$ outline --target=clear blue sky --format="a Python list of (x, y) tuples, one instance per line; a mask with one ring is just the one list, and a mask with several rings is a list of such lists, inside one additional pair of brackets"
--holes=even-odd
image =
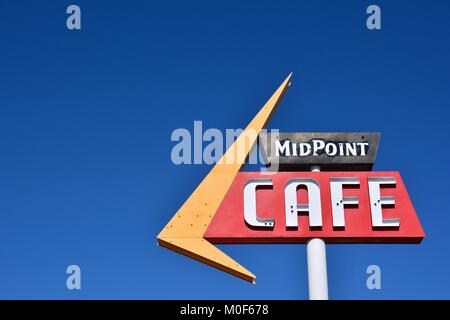
[[(82, 9), (82, 31), (68, 31), (65, 26), (67, 1), (0, 1), (0, 298), (246, 298), (307, 298), (306, 251), (303, 245), (240, 245), (220, 247), (258, 276), (255, 286), (155, 245), (156, 235), (210, 169), (208, 165), (174, 166), (170, 160), (170, 133), (176, 128), (193, 128), (193, 120), (202, 120), (205, 127), (234, 128), (245, 126), (287, 74), (294, 71), (293, 85), (268, 127), (288, 131), (380, 131), (382, 136), (375, 170), (400, 170), (427, 236), (421, 245), (331, 245), (327, 246), (330, 297), (334, 299), (450, 298), (450, 259), (448, 247), (450, 239), (449, 165), (450, 5), (448, 1), (104, 1), (75, 1)], [(368, 31), (365, 25), (367, 5), (378, 4), (382, 11), (382, 31)], [(82, 267), (82, 291), (67, 291), (65, 268), (70, 264)], [(370, 263), (382, 267), (382, 291), (368, 291), (365, 270)]]

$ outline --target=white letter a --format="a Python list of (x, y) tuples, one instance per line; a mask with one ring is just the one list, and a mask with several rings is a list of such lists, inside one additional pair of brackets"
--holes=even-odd
[(69, 265), (66, 270), (66, 273), (71, 275), (67, 278), (66, 283), (66, 285), (69, 290), (77, 289), (81, 289), (81, 271), (79, 266), (77, 265)]
[(69, 7), (68, 5), (66, 12), (68, 14), (72, 14), (67, 18), (66, 23), (66, 25), (69, 30), (73, 30), (75, 29), (80, 30), (81, 28), (81, 11), (79, 6), (75, 5), (70, 5)]
[(375, 5), (370, 5), (367, 9), (366, 13), (371, 15), (367, 18), (366, 25), (369, 30), (377, 29), (381, 29), (381, 10), (379, 6)]

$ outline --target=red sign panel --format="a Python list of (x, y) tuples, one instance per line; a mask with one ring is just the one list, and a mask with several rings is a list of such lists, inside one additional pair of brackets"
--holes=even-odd
[(239, 172), (236, 178), (218, 209), (204, 236), (208, 240), (213, 243), (303, 243), (312, 238), (322, 238), (328, 243), (420, 243), (424, 237), (424, 233), (403, 182), (398, 172), (281, 172), (270, 174), (263, 174), (259, 172)]

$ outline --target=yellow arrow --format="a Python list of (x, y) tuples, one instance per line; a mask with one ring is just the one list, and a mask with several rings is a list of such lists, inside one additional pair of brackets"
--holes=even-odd
[(283, 82), (244, 130), (199, 185), (160, 233), (157, 238), (160, 245), (224, 271), (250, 282), (254, 283), (255, 275), (246, 269), (206, 240), (203, 237), (212, 219), (233, 181), (245, 162), (257, 139), (260, 132), (267, 124), (276, 110), (282, 98), (290, 85), (292, 72)]

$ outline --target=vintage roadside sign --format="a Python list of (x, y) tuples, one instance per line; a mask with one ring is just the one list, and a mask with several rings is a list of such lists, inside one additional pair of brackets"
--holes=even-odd
[[(266, 147), (269, 160), (274, 161), (273, 153), (280, 161), (280, 170), (293, 169), (298, 171), (278, 172), (240, 172), (262, 129), (265, 128), (291, 83), (291, 75), (289, 75), (237, 139), (174, 215), (157, 237), (158, 244), (251, 282), (255, 281), (255, 275), (212, 244), (217, 243), (306, 243), (311, 243), (311, 265), (308, 259), (308, 270), (310, 289), (310, 297), (324, 299), (328, 297), (327, 288), (324, 243), (419, 243), (424, 237), (424, 233), (399, 172), (374, 172), (370, 171), (375, 160), (380, 133), (280, 133), (278, 156), (273, 146)], [(313, 164), (334, 171), (320, 172), (304, 172)]]
[(274, 162), (279, 165), (279, 170), (309, 170), (311, 165), (320, 165), (322, 171), (350, 171), (370, 171), (375, 162), (380, 138), (380, 133), (367, 132), (301, 132), (297, 133), (285, 132), (274, 134), (270, 133), (266, 135), (262, 135), (260, 140), (265, 157), (269, 165)]

